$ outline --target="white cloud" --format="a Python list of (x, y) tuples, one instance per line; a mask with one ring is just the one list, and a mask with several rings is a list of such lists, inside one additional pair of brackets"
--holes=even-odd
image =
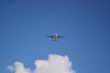
[(7, 66), (7, 67), (12, 73), (14, 71), (16, 73), (31, 73), (31, 70), (27, 68), (25, 68), (23, 63), (16, 61), (18, 62), (15, 62), (14, 66)]
[(49, 55), (49, 56), (48, 60), (36, 60), (35, 63), (35, 68), (32, 72), (32, 70), (28, 68), (25, 68), (23, 63), (16, 61), (18, 62), (14, 62), (16, 63), (12, 66), (7, 66), (8, 70), (12, 71), (10, 72), (19, 73), (75, 73), (74, 69), (73, 71), (72, 68), (72, 64), (69, 60), (68, 56), (54, 55)]

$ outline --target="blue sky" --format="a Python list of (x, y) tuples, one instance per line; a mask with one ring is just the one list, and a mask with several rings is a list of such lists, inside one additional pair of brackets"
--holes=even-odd
[[(34, 66), (33, 62), (37, 59), (47, 59), (48, 55), (51, 54), (68, 55), (73, 64), (74, 67), (77, 73), (110, 73), (110, 21), (110, 1), (106, 0), (77, 0), (30, 0), (32, 1), (26, 0), (21, 0), (17, 1), (11, 0), (0, 0), (0, 59), (0, 73), (10, 73), (10, 72), (6, 70), (6, 66), (9, 65), (13, 64), (17, 60), (22, 62), (27, 66), (25, 67), (29, 67), (33, 70)], [(65, 36), (65, 38), (57, 42), (54, 42), (45, 36), (51, 34), (56, 33), (57, 33)]]

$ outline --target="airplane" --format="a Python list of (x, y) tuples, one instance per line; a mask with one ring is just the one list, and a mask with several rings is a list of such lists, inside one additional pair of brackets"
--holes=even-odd
[(52, 35), (47, 36), (49, 37), (54, 41), (58, 41), (59, 39), (64, 37), (65, 36), (61, 36), (56, 33)]

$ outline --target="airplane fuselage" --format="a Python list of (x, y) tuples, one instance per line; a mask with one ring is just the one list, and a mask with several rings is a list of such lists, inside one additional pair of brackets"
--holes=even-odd
[(55, 34), (55, 36), (54, 34), (52, 39), (53, 41), (57, 41), (58, 39), (58, 34)]

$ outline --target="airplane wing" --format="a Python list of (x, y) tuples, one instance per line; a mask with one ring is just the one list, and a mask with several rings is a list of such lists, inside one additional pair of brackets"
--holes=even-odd
[(52, 38), (54, 37), (52, 36), (47, 36)]
[(65, 36), (58, 36), (58, 38), (63, 38)]

